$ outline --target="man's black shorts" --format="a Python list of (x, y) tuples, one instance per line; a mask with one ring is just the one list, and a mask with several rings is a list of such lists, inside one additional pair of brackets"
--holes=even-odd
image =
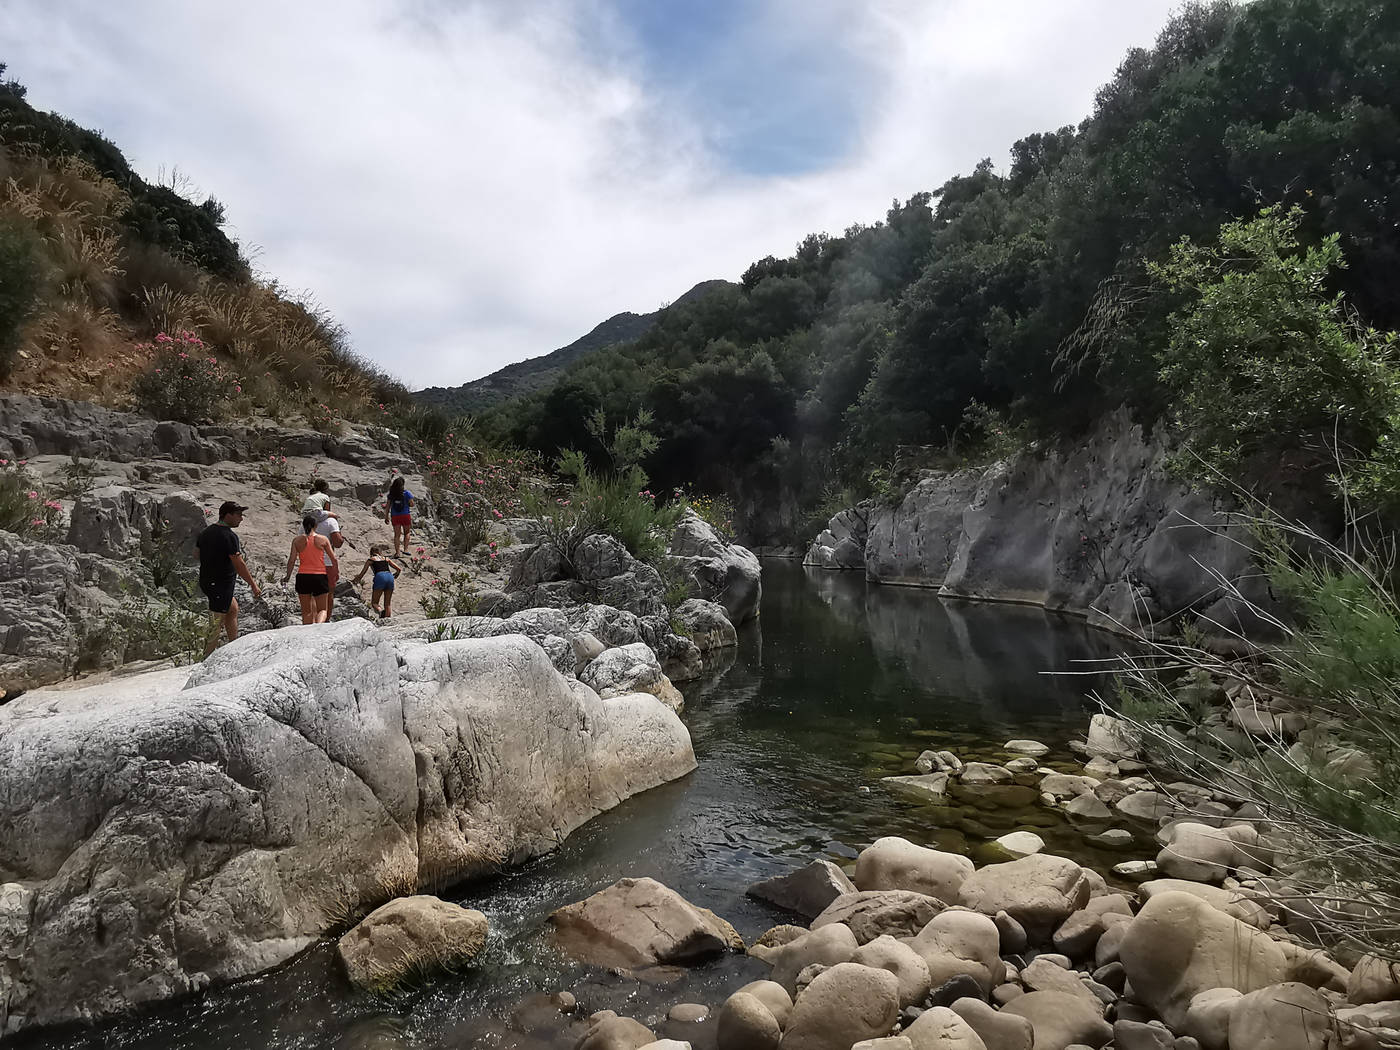
[(234, 579), (230, 578), (225, 581), (201, 581), (200, 586), (201, 591), (207, 596), (209, 603), (209, 610), (213, 613), (225, 614), (229, 611), (234, 595)]

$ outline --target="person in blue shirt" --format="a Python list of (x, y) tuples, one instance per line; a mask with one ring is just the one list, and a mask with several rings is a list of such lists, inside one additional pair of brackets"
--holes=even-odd
[(413, 498), (412, 493), (406, 489), (404, 479), (401, 475), (395, 477), (389, 489), (386, 513), (386, 519), (393, 529), (394, 548), (393, 556), (398, 557), (408, 548)]

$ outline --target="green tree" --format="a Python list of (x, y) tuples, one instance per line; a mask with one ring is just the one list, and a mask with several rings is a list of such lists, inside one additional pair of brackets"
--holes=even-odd
[(1344, 460), (1355, 460), (1372, 489), (1389, 462), (1400, 413), (1400, 374), (1396, 360), (1396, 336), (1362, 326), (1339, 294), (1328, 291), (1329, 277), (1345, 264), (1336, 233), (1309, 247), (1299, 243), (1302, 210), (1269, 207), (1252, 220), (1225, 223), (1215, 244), (1197, 245), (1186, 239), (1174, 246), (1166, 262), (1149, 265), (1149, 273), (1185, 302), (1169, 319), (1169, 342), (1160, 355), (1162, 379), (1172, 392), (1174, 422), (1188, 446), (1227, 471), (1255, 452), (1336, 440)]

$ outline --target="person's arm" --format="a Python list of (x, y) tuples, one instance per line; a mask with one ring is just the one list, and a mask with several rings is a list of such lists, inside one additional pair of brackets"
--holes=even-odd
[(398, 564), (392, 560), (387, 561), (396, 580), (402, 571), (402, 569)]
[(404, 509), (405, 513), (410, 513), (414, 502), (413, 496), (406, 491), (404, 501)]
[(283, 580), (284, 585), (290, 580), (297, 557), (297, 540), (295, 537), (291, 543), (291, 547)]
[(250, 587), (255, 599), (261, 597), (261, 589), (252, 576), (240, 552), (230, 555), (230, 560), (233, 565), (238, 576), (242, 578)]
[(354, 584), (359, 584), (363, 579), (370, 566), (370, 561), (368, 558), (360, 571), (354, 579)]
[(331, 559), (332, 566), (339, 569), (339, 558), (335, 551), (334, 545), (324, 537), (320, 537), (324, 544), (324, 549)]

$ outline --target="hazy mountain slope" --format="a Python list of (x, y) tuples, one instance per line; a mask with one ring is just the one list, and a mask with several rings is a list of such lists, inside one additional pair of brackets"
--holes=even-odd
[(607, 347), (633, 341), (649, 332), (668, 308), (690, 304), (724, 287), (732, 287), (732, 283), (724, 280), (709, 280), (697, 284), (668, 307), (646, 314), (623, 312), (608, 318), (579, 339), (548, 354), (511, 364), (483, 378), (455, 387), (429, 387), (412, 394), (422, 404), (440, 407), (451, 412), (469, 413), (480, 411), (510, 399), (548, 386), (570, 365), (589, 354)]

